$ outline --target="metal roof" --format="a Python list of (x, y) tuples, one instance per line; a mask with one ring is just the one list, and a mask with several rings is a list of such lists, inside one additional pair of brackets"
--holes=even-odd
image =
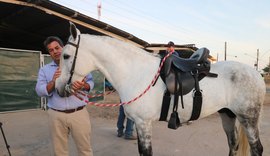
[[(146, 50), (166, 50), (167, 48), (167, 44), (162, 44), (152, 43), (145, 47)], [(175, 47), (175, 49), (187, 49), (195, 51), (198, 49), (195, 45), (196, 44), (192, 44), (178, 45), (177, 44), (173, 47)]]
[(142, 40), (131, 34), (105, 23), (100, 21), (58, 4), (48, 0), (0, 0), (0, 47), (20, 49), (37, 50), (47, 53), (42, 44), (46, 37), (53, 35), (58, 36), (65, 42), (68, 38), (69, 34), (69, 21), (73, 21), (83, 34), (84, 33), (100, 35), (106, 35), (114, 37), (125, 41), (130, 42), (140, 47), (146, 47), (150, 44), (143, 40)]

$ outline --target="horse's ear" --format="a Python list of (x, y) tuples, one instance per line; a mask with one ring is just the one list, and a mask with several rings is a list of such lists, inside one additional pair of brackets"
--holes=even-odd
[(76, 28), (75, 23), (74, 25), (71, 21), (70, 24), (70, 33), (74, 40), (76, 40), (77, 37), (80, 33), (80, 31)]

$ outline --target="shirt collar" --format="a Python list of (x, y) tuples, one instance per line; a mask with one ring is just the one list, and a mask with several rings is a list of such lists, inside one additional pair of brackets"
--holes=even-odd
[(48, 64), (51, 66), (59, 66), (53, 61)]

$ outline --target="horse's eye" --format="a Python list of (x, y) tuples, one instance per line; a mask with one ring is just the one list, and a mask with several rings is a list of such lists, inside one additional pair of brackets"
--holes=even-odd
[(66, 54), (64, 54), (63, 57), (65, 59), (69, 59), (70, 55)]

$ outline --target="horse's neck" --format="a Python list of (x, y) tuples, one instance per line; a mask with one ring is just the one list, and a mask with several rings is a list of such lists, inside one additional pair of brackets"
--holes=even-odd
[[(125, 93), (128, 88), (136, 89), (140, 93), (150, 83), (158, 69), (160, 59), (151, 55), (147, 52), (141, 51), (137, 48), (133, 46), (128, 47), (121, 45), (113, 43), (109, 43), (106, 41), (101, 45), (103, 46), (98, 46), (98, 49), (94, 50), (95, 63), (97, 67), (113, 85), (117, 91), (121, 94), (121, 92)], [(123, 42), (122, 44), (128, 44)]]

